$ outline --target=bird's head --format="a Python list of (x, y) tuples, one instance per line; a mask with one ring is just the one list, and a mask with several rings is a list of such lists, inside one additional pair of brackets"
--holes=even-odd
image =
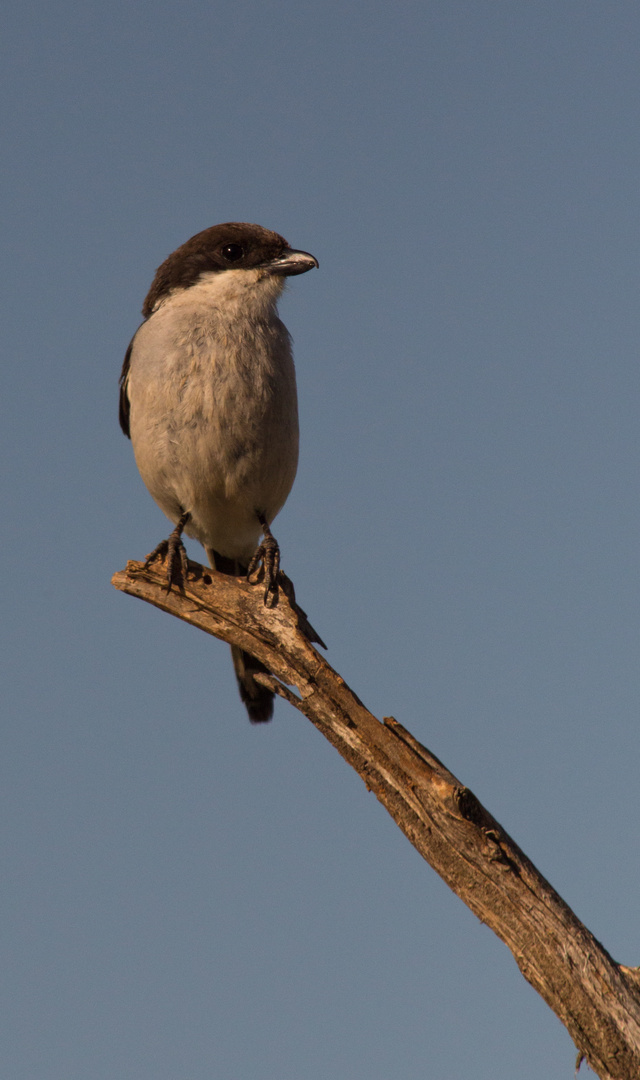
[(196, 234), (173, 252), (158, 268), (141, 312), (147, 319), (164, 300), (178, 291), (186, 290), (205, 280), (214, 280), (214, 276), (233, 274), (233, 280), (239, 288), (272, 281), (274, 297), (280, 293), (285, 277), (302, 274), (319, 264), (316, 258), (309, 253), (291, 248), (282, 236), (258, 225), (239, 222), (229, 222), (211, 227)]

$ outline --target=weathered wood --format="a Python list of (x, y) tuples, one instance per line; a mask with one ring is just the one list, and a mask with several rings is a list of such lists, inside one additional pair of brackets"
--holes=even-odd
[(182, 589), (165, 590), (162, 564), (145, 569), (144, 563), (131, 562), (112, 579), (115, 587), (150, 603), (231, 644), (238, 645), (261, 660), (274, 675), (259, 677), (309, 718), (364, 780), (418, 851), (471, 910), (506, 943), (527, 981), (537, 990), (567, 1028), (580, 1054), (602, 1080), (638, 1080), (640, 1076), (640, 972), (615, 962), (479, 801), (445, 766), (392, 717), (379, 722), (310, 643), (314, 636), (304, 615), (282, 589), (277, 607), (269, 609), (263, 605), (262, 589), (191, 563), (189, 578)]

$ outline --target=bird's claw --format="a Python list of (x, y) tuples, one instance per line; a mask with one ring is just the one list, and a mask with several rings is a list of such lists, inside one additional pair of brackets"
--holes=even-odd
[(170, 591), (173, 584), (179, 587), (188, 579), (188, 557), (181, 536), (184, 525), (182, 518), (168, 538), (160, 542), (153, 551), (146, 556), (145, 563), (145, 569), (157, 558), (161, 558), (166, 561), (166, 591)]
[(264, 603), (266, 607), (274, 607), (278, 599), (278, 578), (280, 562), (280, 550), (277, 542), (271, 533), (267, 532), (252, 558), (247, 571), (247, 578), (251, 584), (256, 584), (260, 579), (258, 575), (253, 582), (252, 577), (260, 568), (262, 563), (263, 577), (265, 586)]

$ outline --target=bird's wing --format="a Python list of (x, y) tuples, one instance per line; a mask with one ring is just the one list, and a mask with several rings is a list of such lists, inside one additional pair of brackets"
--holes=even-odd
[(135, 335), (130, 343), (126, 352), (119, 381), (119, 420), (123, 433), (130, 438), (130, 403), (127, 391), (127, 387), (131, 357), (133, 345), (135, 339)]

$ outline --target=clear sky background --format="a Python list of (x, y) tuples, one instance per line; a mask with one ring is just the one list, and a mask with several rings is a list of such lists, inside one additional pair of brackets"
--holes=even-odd
[(521, 977), (510, 954), (423, 862), (362, 783), (304, 718), (280, 701), (271, 726), (252, 728), (238, 699), (227, 647), (112, 589), (110, 575), (166, 537), (169, 525), (142, 485), (116, 417), (117, 376), (155, 268), (180, 242), (215, 222), (247, 219), (275, 229), (319, 258), (320, 270), (292, 281), (280, 309), (296, 345), (302, 436), (297, 484), (274, 529), (301, 602), (329, 646), (328, 658), (378, 716), (394, 714), (477, 794), (618, 961), (640, 964), (639, 664), (640, 612), (638, 214), (640, 182), (640, 11), (634, 2), (598, 1), (221, 0), (24, 3), (5, 7), (1, 62), (4, 177), (2, 441), (3, 509), (2, 989), (2, 1080), (540, 1080), (572, 1076), (576, 1050), (559, 1022)]

